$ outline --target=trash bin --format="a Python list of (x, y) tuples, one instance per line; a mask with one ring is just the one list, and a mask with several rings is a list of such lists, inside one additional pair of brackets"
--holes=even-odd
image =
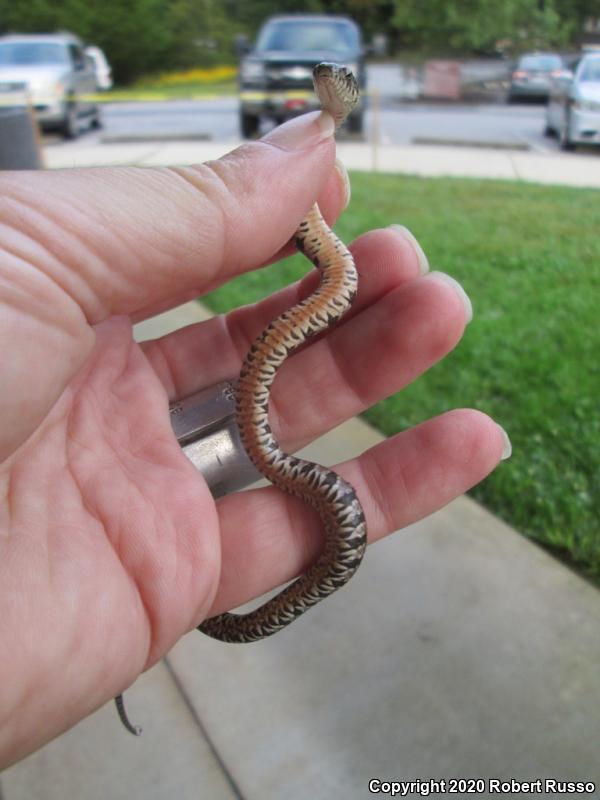
[(27, 105), (1, 105), (0, 110), (0, 170), (38, 169), (42, 167), (42, 162), (35, 120), (30, 109)]

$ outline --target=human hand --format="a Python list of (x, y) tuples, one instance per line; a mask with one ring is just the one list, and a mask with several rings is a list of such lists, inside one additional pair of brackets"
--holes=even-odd
[[(3, 345), (0, 406), (0, 636), (0, 764), (5, 765), (29, 753), (119, 693), (204, 619), (234, 607), (301, 573), (320, 551), (320, 523), (305, 505), (271, 487), (231, 496), (215, 504), (204, 482), (180, 450), (170, 428), (168, 401), (235, 375), (251, 341), (272, 318), (315, 288), (315, 274), (263, 301), (140, 346), (133, 341), (130, 323), (202, 294), (233, 277), (292, 251), (287, 242), (316, 197), (327, 219), (335, 219), (344, 202), (343, 182), (333, 167), (334, 145), (311, 114), (277, 130), (266, 141), (245, 145), (220, 161), (194, 168), (166, 169), (112, 168), (0, 175), (0, 327)], [(284, 363), (273, 389), (270, 415), (274, 434), (290, 452), (408, 383), (456, 345), (467, 319), (460, 293), (438, 277), (420, 275), (423, 262), (409, 238), (390, 228), (361, 235), (352, 247), (362, 279), (357, 302), (340, 326)], [(338, 469), (356, 488), (365, 510), (371, 542), (434, 511), (483, 478), (498, 462), (504, 445), (500, 429), (483, 413), (453, 411), (394, 437)]]

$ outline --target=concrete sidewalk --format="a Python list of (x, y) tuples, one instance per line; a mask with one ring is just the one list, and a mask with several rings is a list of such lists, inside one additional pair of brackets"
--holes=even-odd
[[(519, 150), (503, 150), (435, 145), (382, 146), (374, 149), (370, 143), (338, 142), (338, 153), (348, 169), (410, 174), (432, 177), (442, 175), (446, 176), (519, 180), (544, 184), (556, 184), (580, 187), (600, 188), (600, 159), (596, 153), (575, 154), (523, 152)], [(81, 142), (54, 145), (45, 149), (46, 165), (50, 168), (60, 168), (134, 164), (148, 166), (197, 163), (220, 157), (233, 148), (237, 143), (193, 142), (151, 142), (89, 145)]]
[[(191, 798), (266, 800), (369, 799), (369, 780), (419, 780), (459, 778), (592, 781), (600, 788), (600, 593), (468, 498), (462, 497), (440, 512), (369, 549), (363, 566), (350, 584), (279, 635), (250, 646), (225, 645), (193, 632), (180, 642), (164, 662), (140, 678), (126, 696), (130, 716), (144, 727), (144, 735), (136, 740), (121, 728), (111, 703), (57, 740), (2, 775), (3, 800), (63, 800)], [(335, 463), (376, 444), (383, 438), (361, 420), (352, 420), (306, 448), (305, 455), (322, 463)], [(138, 338), (149, 338), (204, 318), (202, 306), (191, 303), (137, 327)], [(493, 796), (488, 783), (478, 797)]]

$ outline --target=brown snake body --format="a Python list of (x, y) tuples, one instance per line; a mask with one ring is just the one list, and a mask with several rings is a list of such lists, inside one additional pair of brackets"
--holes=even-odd
[[(327, 225), (315, 203), (296, 231), (295, 244), (322, 274), (320, 284), (313, 294), (271, 322), (252, 345), (242, 365), (236, 392), (236, 418), (242, 441), (248, 455), (260, 472), (276, 486), (308, 503), (316, 509), (323, 523), (325, 535), (325, 545), (319, 558), (304, 574), (259, 608), (246, 614), (225, 613), (204, 622), (197, 629), (214, 638), (229, 642), (251, 642), (270, 636), (285, 627), (311, 607), (346, 583), (360, 565), (366, 546), (366, 525), (363, 511), (354, 489), (334, 471), (283, 452), (274, 437), (268, 421), (269, 392), (277, 370), (284, 360), (311, 337), (328, 329), (348, 310), (357, 293), (358, 275), (351, 253)], [(358, 91), (354, 77), (346, 68), (331, 64), (318, 64), (314, 71), (314, 83), (323, 107), (332, 113), (338, 128), (356, 103)]]
[[(197, 629), (214, 638), (228, 642), (251, 642), (270, 636), (291, 623), (308, 609), (345, 584), (360, 565), (366, 546), (366, 525), (363, 511), (353, 487), (332, 470), (284, 453), (273, 436), (268, 419), (269, 392), (277, 371), (285, 359), (313, 336), (326, 330), (340, 319), (350, 306), (357, 293), (358, 276), (351, 253), (327, 225), (315, 203), (296, 231), (295, 244), (321, 273), (321, 282), (313, 294), (271, 322), (252, 345), (243, 363), (236, 391), (236, 418), (242, 441), (248, 455), (260, 472), (276, 486), (310, 504), (319, 514), (324, 527), (325, 543), (320, 557), (305, 573), (256, 610), (243, 614), (224, 613), (202, 623)], [(358, 87), (350, 69), (333, 64), (319, 64), (314, 68), (313, 79), (323, 109), (331, 113), (338, 128), (358, 101)], [(117, 699), (118, 714), (129, 731), (140, 732), (127, 721), (120, 695)]]

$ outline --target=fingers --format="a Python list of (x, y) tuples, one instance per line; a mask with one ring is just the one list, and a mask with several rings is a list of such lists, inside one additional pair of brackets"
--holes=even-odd
[(405, 387), (454, 348), (461, 338), (466, 321), (464, 305), (455, 290), (433, 274), (400, 286), (363, 311), (354, 319), (333, 330), (331, 334), (300, 353), (283, 367), (280, 382), (274, 386), (271, 419), (274, 433), (293, 450), (345, 420)]
[[(172, 398), (185, 396), (238, 373), (243, 359), (251, 343), (270, 321), (312, 293), (319, 283), (318, 271), (309, 268), (306, 277), (257, 303), (248, 305), (196, 325), (192, 325), (156, 340), (147, 342), (143, 346), (147, 355)], [(350, 245), (360, 274), (358, 298), (343, 320), (348, 320), (396, 288), (413, 279), (426, 269), (411, 239), (391, 228), (367, 232)], [(219, 359), (214, 359), (214, 352), (219, 352)]]
[[(360, 238), (352, 247), (361, 275), (359, 295), (351, 315), (326, 335), (285, 362), (272, 388), (270, 408), (270, 421), (275, 434), (285, 449), (293, 450), (406, 385), (454, 347), (460, 338), (467, 320), (467, 311), (460, 293), (436, 273), (420, 278), (421, 265), (411, 240), (393, 230), (387, 229), (370, 233)], [(307, 285), (316, 275), (296, 286), (286, 289), (257, 305), (241, 309), (228, 315), (226, 324), (221, 317), (178, 332), (148, 345), (146, 353), (158, 372), (172, 397), (189, 394), (201, 387), (235, 375), (251, 341), (268, 321), (313, 288)], [(216, 351), (221, 355), (218, 360), (212, 356)]]
[[(365, 511), (370, 543), (439, 509), (478, 482), (494, 468), (502, 456), (504, 444), (502, 431), (487, 415), (471, 410), (456, 410), (433, 419), (381, 443), (354, 460), (334, 468), (354, 486)], [(211, 616), (233, 608), (300, 574), (315, 560), (322, 548), (322, 523), (307, 505), (275, 488), (270, 487), (233, 495), (222, 500), (218, 505), (222, 532), (222, 574)]]
[[(3, 173), (0, 182), (3, 203), (0, 218), (12, 257), (32, 263), (81, 308), (88, 322), (97, 323), (112, 313), (138, 316), (176, 303), (238, 273), (261, 264), (284, 246), (313, 202), (323, 193), (330, 177), (340, 185), (340, 178), (332, 169), (334, 161), (333, 124), (329, 114), (306, 114), (273, 131), (263, 141), (246, 144), (217, 161), (192, 167), (165, 169), (109, 168), (24, 173)], [(336, 203), (339, 207), (327, 211), (336, 215), (343, 201), (341, 185), (337, 192), (330, 187), (325, 193), (324, 204)]]

